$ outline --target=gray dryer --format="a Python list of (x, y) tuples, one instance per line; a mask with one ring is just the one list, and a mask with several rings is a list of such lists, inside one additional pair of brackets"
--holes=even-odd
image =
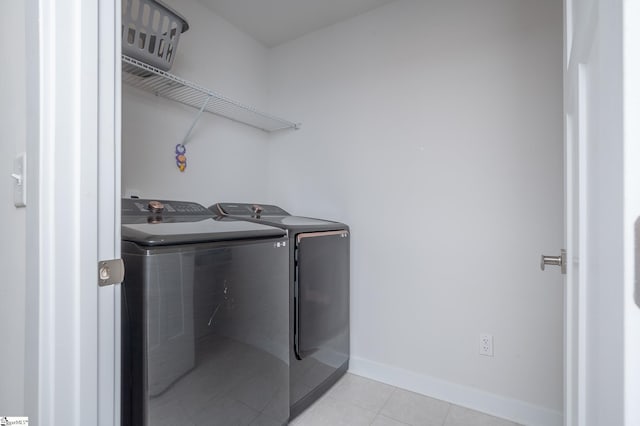
[(291, 215), (277, 206), (240, 203), (219, 203), (208, 208), (221, 216), (286, 229), (289, 236), (289, 272), (291, 331), (290, 346), (290, 419), (294, 418), (326, 392), (348, 369), (350, 353), (349, 330), (350, 232), (348, 225), (337, 222)]

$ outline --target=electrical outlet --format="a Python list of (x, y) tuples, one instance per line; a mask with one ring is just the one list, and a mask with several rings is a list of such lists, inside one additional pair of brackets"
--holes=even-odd
[(493, 352), (493, 336), (489, 334), (480, 334), (479, 354), (481, 355), (493, 357), (494, 353)]

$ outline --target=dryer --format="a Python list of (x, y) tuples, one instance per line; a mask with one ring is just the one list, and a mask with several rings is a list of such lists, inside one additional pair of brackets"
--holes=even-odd
[(260, 423), (269, 424), (285, 424), (289, 415), (289, 340), (288, 239), (282, 229), (265, 225), (216, 217), (205, 207), (192, 202), (122, 199), (122, 254), (127, 270), (122, 290), (122, 425), (140, 426), (155, 425), (220, 425)]
[(218, 215), (248, 222), (272, 226), (287, 230), (289, 238), (290, 340), (290, 419), (294, 418), (326, 392), (348, 369), (350, 353), (349, 330), (350, 229), (346, 224), (326, 220), (294, 216), (277, 206), (246, 203), (218, 203), (209, 208)]

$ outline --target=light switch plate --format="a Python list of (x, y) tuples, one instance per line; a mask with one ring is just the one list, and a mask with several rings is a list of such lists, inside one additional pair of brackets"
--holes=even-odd
[(13, 171), (12, 176), (14, 180), (14, 203), (15, 207), (26, 207), (26, 183), (27, 185), (26, 176), (26, 153), (19, 153), (14, 160)]
[(635, 299), (636, 305), (640, 309), (640, 216), (636, 221), (634, 228), (635, 230), (635, 251), (636, 253), (634, 261), (635, 265), (635, 275), (634, 279), (635, 283), (633, 294), (633, 298)]

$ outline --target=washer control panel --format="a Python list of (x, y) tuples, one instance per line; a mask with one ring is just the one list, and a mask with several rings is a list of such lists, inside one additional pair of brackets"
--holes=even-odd
[(122, 216), (139, 216), (160, 215), (167, 217), (196, 216), (211, 216), (211, 212), (206, 208), (199, 204), (191, 202), (141, 199), (122, 199)]
[(214, 211), (223, 215), (249, 217), (272, 216), (289, 216), (291, 215), (278, 206), (254, 203), (219, 203), (211, 208)]

